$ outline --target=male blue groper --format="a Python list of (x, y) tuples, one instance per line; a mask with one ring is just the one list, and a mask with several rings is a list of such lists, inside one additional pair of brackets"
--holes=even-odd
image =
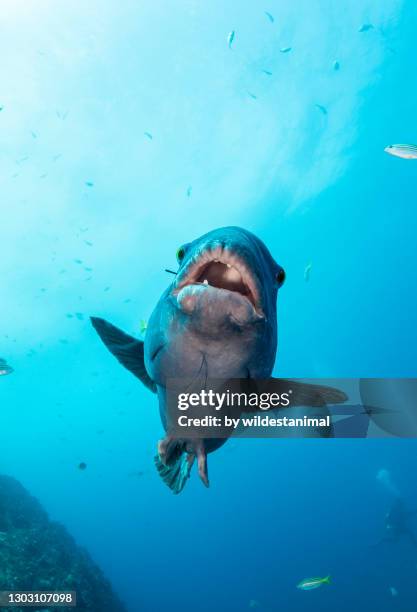
[[(249, 231), (236, 227), (225, 227), (214, 230), (179, 248), (177, 254), (179, 269), (175, 279), (162, 295), (150, 318), (144, 342), (131, 337), (104, 320), (93, 317), (92, 323), (104, 343), (123, 365), (139, 378), (149, 389), (158, 395), (160, 414), (163, 427), (167, 432), (167, 380), (183, 378), (197, 380), (238, 378), (263, 379), (269, 378), (273, 370), (277, 347), (277, 294), (285, 279), (285, 271), (273, 258), (264, 243)], [(157, 469), (168, 486), (176, 493), (182, 492), (196, 457), (200, 479), (208, 486), (207, 454), (219, 448), (227, 439), (188, 440), (175, 438), (168, 434), (158, 445), (158, 454), (155, 459)], [(344, 394), (332, 389), (294, 382), (290, 383), (293, 390), (292, 405), (309, 403), (319, 391), (322, 402), (336, 403), (347, 399)]]

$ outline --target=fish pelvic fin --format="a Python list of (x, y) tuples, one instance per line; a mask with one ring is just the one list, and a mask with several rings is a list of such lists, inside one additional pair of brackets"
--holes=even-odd
[(127, 334), (102, 318), (96, 317), (91, 317), (91, 323), (102, 341), (108, 349), (117, 359), (122, 365), (138, 378), (148, 388), (155, 393), (156, 391), (156, 386), (153, 380), (149, 376), (146, 370), (144, 360), (144, 343)]
[(178, 494), (183, 490), (191, 472), (195, 459), (197, 459), (198, 473), (203, 484), (208, 488), (209, 486), (207, 459), (207, 454), (203, 440), (189, 440), (179, 439), (168, 434), (164, 439), (159, 441), (158, 446), (158, 454), (154, 459), (158, 472), (164, 481), (174, 494)]
[(154, 457), (155, 465), (159, 474), (164, 482), (170, 489), (176, 495), (182, 492), (190, 476), (191, 470), (194, 462), (195, 456), (187, 453), (184, 450), (173, 462), (168, 465), (161, 460), (159, 453)]

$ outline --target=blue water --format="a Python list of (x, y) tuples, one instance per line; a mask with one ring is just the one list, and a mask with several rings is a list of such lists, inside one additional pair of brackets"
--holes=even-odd
[[(19, 479), (40, 500), (52, 518), (61, 521), (102, 567), (130, 611), (245, 611), (255, 599), (264, 611), (416, 610), (417, 553), (406, 541), (375, 549), (392, 496), (375, 477), (380, 468), (389, 470), (408, 507), (417, 507), (417, 444), (411, 440), (239, 440), (210, 456), (210, 491), (193, 477), (182, 494), (175, 498), (160, 480), (152, 464), (156, 443), (162, 434), (155, 398), (115, 361), (99, 341), (86, 318), (95, 313), (139, 336), (140, 320), (146, 320), (169, 280), (163, 268), (175, 266), (176, 247), (215, 227), (233, 224), (250, 229), (264, 241), (288, 275), (278, 301), (279, 346), (275, 375), (296, 377), (416, 376), (417, 315), (416, 208), (417, 162), (393, 158), (382, 151), (389, 143), (417, 142), (415, 58), (416, 6), (408, 0), (299, 0), (295, 3), (179, 0), (171, 2), (6, 0), (0, 6), (1, 37), (0, 126), (1, 355), (14, 367), (14, 374), (0, 379), (0, 470)], [(332, 584), (306, 593), (295, 588), (302, 577), (332, 575)], [(233, 29), (237, 33), (230, 50), (226, 38)], [(375, 26), (365, 33), (357, 31), (364, 22)], [(304, 269), (311, 263), (310, 281), (304, 281)], [(80, 461), (88, 463), (85, 472), (76, 469)]]

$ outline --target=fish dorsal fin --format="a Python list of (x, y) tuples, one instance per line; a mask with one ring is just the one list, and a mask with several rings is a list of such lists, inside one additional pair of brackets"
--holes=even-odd
[(103, 342), (108, 349), (118, 360), (123, 366), (140, 379), (142, 383), (152, 391), (156, 393), (156, 385), (149, 376), (146, 370), (144, 362), (144, 343), (127, 334), (102, 318), (95, 317), (91, 317), (92, 324)]

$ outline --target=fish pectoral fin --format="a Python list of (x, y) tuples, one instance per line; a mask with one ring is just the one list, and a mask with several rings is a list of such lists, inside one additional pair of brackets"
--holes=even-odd
[(282, 392), (287, 392), (291, 388), (291, 406), (320, 406), (342, 403), (348, 400), (348, 396), (342, 391), (328, 386), (305, 383), (288, 379), (274, 379), (274, 384), (278, 385), (282, 384)]
[(91, 317), (91, 322), (102, 341), (108, 349), (118, 360), (121, 364), (138, 378), (148, 388), (155, 393), (156, 391), (156, 385), (149, 376), (146, 370), (144, 362), (144, 343), (127, 334), (102, 318), (95, 317)]
[(190, 475), (195, 458), (195, 456), (187, 453), (184, 450), (175, 461), (168, 465), (162, 461), (159, 452), (154, 458), (155, 464), (158, 472), (165, 484), (171, 489), (174, 494), (178, 494), (182, 492)]

